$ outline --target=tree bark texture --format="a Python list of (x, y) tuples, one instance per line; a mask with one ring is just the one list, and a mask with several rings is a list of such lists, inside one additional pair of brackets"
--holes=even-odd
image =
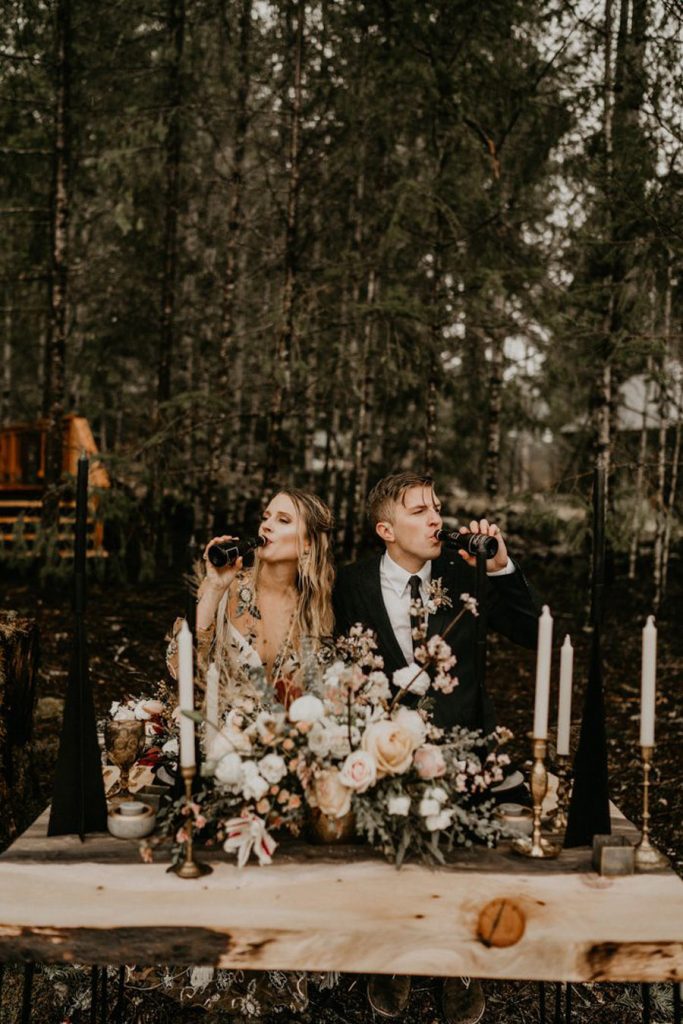
[(49, 288), (49, 315), (45, 354), (45, 371), (43, 391), (43, 413), (46, 423), (45, 491), (43, 503), (43, 525), (47, 528), (56, 527), (59, 515), (59, 487), (62, 470), (63, 424), (66, 381), (65, 366), (66, 354), (68, 263), (68, 238), (70, 194), (71, 96), (71, 0), (56, 0), (56, 68), (54, 142), (52, 169), (51, 208), (51, 242)]
[(305, 15), (305, 0), (296, 0), (296, 26), (293, 43), (294, 48), (293, 96), (290, 114), (288, 161), (289, 174), (284, 253), (284, 275), (282, 299), (282, 325), (279, 334), (275, 353), (274, 384), (270, 408), (268, 438), (265, 462), (264, 486), (271, 490), (276, 478), (283, 448), (283, 428), (286, 409), (291, 399), (291, 365), (294, 334), (298, 264), (298, 217), (300, 182), (300, 128), (302, 93), (302, 71)]
[(185, 27), (185, 0), (168, 0), (167, 13), (167, 28), (172, 50), (168, 76), (168, 92), (169, 102), (165, 143), (164, 177), (165, 181), (164, 200), (163, 258), (161, 289), (160, 329), (157, 398), (160, 405), (171, 398), (171, 368), (173, 364), (175, 335), (175, 319), (178, 264), (178, 223), (181, 157), (182, 153), (181, 112), (182, 100), (182, 63)]
[[(241, 335), (236, 332), (236, 315), (240, 254), (240, 245), (243, 222), (244, 171), (249, 120), (250, 59), (252, 0), (242, 0), (239, 17), (239, 39), (237, 57), (238, 77), (236, 95), (236, 110), (227, 225), (228, 232), (222, 290), (218, 381), (217, 393), (219, 408), (215, 426), (209, 433), (208, 450), (207, 494), (205, 504), (207, 529), (215, 516), (220, 461), (227, 456), (232, 472), (237, 470), (243, 412), (244, 350)], [(230, 415), (226, 411), (229, 402)]]

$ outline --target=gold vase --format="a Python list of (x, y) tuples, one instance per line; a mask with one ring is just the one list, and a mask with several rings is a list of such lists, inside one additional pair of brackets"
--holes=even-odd
[(355, 838), (355, 813), (351, 810), (341, 817), (337, 818), (324, 814), (317, 808), (309, 808), (308, 821), (308, 829), (311, 841), (317, 844), (323, 845), (349, 843)]

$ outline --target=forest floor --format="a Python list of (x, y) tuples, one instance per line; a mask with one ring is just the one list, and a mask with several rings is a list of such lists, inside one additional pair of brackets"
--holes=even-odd
[[(105, 712), (111, 700), (149, 691), (164, 674), (165, 634), (176, 616), (183, 611), (184, 596), (178, 580), (168, 580), (154, 585), (136, 586), (93, 584), (89, 591), (88, 622), (91, 674), (98, 716)], [(650, 570), (644, 563), (634, 584), (618, 569), (607, 593), (603, 648), (611, 799), (636, 823), (640, 821), (641, 782), (638, 737), (641, 628), (650, 609)], [(667, 603), (658, 618), (658, 685), (656, 783), (652, 803), (652, 837), (669, 856), (676, 871), (683, 876), (683, 756), (680, 739), (683, 716), (683, 632), (679, 623), (683, 584), (680, 563), (672, 562)], [(24, 828), (48, 802), (66, 680), (70, 634), (70, 606), (67, 594), (40, 593), (34, 585), (4, 581), (1, 590), (0, 607), (37, 618), (41, 634), (41, 663), (33, 745), (37, 776), (35, 800), (24, 809)], [(526, 573), (554, 614), (556, 642), (568, 631), (575, 646), (575, 718), (582, 707), (582, 686), (586, 679), (590, 637), (585, 630), (585, 567), (577, 560), (553, 558), (539, 550), (524, 557)], [(528, 756), (526, 736), (532, 715), (534, 655), (491, 636), (487, 680), (497, 706), (499, 722), (513, 729), (512, 756), (522, 761)], [(642, 1018), (639, 985), (572, 985), (572, 1020), (579, 1024), (634, 1024)], [(273, 1021), (299, 1021), (303, 1024), (365, 1024), (374, 1018), (365, 1001), (363, 980), (349, 974), (333, 992), (314, 990), (309, 1010), (294, 1017), (281, 1012)], [(531, 982), (484, 982), (488, 1005), (483, 1024), (524, 1024), (539, 1021), (539, 986)], [(164, 997), (151, 995), (126, 1006), (126, 1023), (151, 1024), (191, 1020), (240, 1020), (183, 1010)], [(410, 1006), (403, 1020), (417, 1024), (436, 1024), (441, 1018), (433, 983), (417, 978)], [(58, 991), (44, 972), (37, 972), (35, 1024), (66, 1019), (57, 1010)], [(669, 1024), (673, 1019), (672, 986), (652, 986), (651, 1024)], [(20, 994), (19, 971), (6, 971), (4, 1004), (11, 1015)], [(566, 994), (546, 985), (548, 1020), (555, 1019), (555, 998)], [(0, 1024), (17, 1019), (0, 1010)]]

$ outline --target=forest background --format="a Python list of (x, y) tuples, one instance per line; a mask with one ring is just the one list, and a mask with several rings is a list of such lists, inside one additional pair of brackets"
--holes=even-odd
[(610, 479), (608, 533), (616, 550), (628, 552), (633, 576), (641, 529), (654, 541), (656, 603), (676, 535), (681, 391), (681, 147), (683, 143), (681, 10), (669, 0), (548, 0), (308, 2), (301, 0), (132, 0), (100, 6), (77, 0), (4, 0), (0, 31), (0, 331), (1, 341), (0, 422), (48, 421), (47, 498), (60, 488), (62, 415), (71, 410), (88, 417), (114, 485), (102, 509), (109, 523), (110, 571), (150, 577), (170, 557), (166, 523), (203, 537), (250, 523), (266, 493), (282, 481), (313, 488), (335, 508), (340, 556), (350, 557), (364, 544), (362, 507), (369, 484), (396, 467), (433, 471), (453, 510), (515, 511), (582, 550), (594, 464), (603, 465)]

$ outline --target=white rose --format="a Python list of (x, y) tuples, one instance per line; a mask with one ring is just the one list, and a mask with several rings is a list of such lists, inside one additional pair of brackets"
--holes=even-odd
[(281, 730), (285, 720), (285, 713), (272, 713), (268, 711), (261, 711), (257, 716), (252, 731), (255, 730), (259, 737), (264, 742), (270, 742)]
[(395, 671), (392, 678), (393, 684), (397, 689), (406, 689), (411, 693), (420, 696), (424, 696), (432, 683), (427, 673), (422, 670), (416, 675), (417, 668), (414, 664), (402, 668)]
[(322, 758), (326, 757), (330, 749), (330, 737), (329, 730), (324, 727), (320, 722), (315, 722), (307, 736), (308, 747), (314, 756)]
[(388, 802), (388, 811), (390, 815), (397, 816), (407, 816), (409, 812), (411, 802), (410, 797), (406, 796), (391, 797)]
[(140, 702), (136, 704), (134, 711), (134, 716), (137, 720), (141, 720), (145, 721), (151, 719), (151, 714), (145, 709), (144, 702)]
[(407, 731), (412, 737), (414, 750), (425, 742), (427, 732), (427, 725), (419, 712), (408, 708), (400, 706), (395, 712), (392, 717), (393, 721)]
[(265, 795), (269, 788), (269, 783), (259, 774), (258, 767), (254, 761), (247, 761), (243, 763), (244, 779), (241, 786), (242, 793), (246, 800), (252, 799), (258, 801)]
[(234, 788), (239, 788), (242, 784), (244, 773), (242, 762), (238, 753), (231, 752), (224, 755), (219, 761), (214, 771), (215, 777), (219, 783)]
[(211, 758), (215, 761), (219, 760), (226, 755), (235, 751), (235, 745), (225, 729), (217, 732), (210, 728), (207, 731), (207, 738), (211, 753)]
[(179, 742), (177, 737), (171, 737), (162, 747), (162, 752), (167, 754), (176, 755), (179, 753)]
[(316, 721), (324, 715), (325, 710), (322, 700), (310, 694), (306, 694), (293, 701), (289, 709), (288, 714), (289, 719), (292, 723), (303, 722), (307, 722), (311, 723)]
[(375, 783), (377, 774), (376, 763), (373, 757), (365, 751), (357, 750), (348, 755), (341, 768), (340, 777), (343, 784), (359, 793), (363, 793)]
[(439, 786), (433, 786), (426, 789), (424, 796), (425, 798), (437, 801), (440, 805), (445, 804), (448, 800), (448, 794), (446, 790)]
[(287, 771), (285, 762), (281, 756), (274, 753), (270, 753), (261, 758), (258, 763), (258, 767), (262, 776), (269, 784), (278, 784)]
[(418, 808), (419, 814), (423, 817), (435, 816), (439, 814), (441, 810), (441, 805), (436, 799), (423, 798), (420, 802)]
[(118, 722), (127, 721), (132, 721), (136, 719), (136, 715), (134, 710), (121, 705), (113, 716), (113, 720)]
[(425, 825), (429, 831), (439, 831), (448, 827), (451, 823), (453, 814), (452, 810), (445, 809), (440, 811), (438, 814), (427, 816), (425, 820)]

